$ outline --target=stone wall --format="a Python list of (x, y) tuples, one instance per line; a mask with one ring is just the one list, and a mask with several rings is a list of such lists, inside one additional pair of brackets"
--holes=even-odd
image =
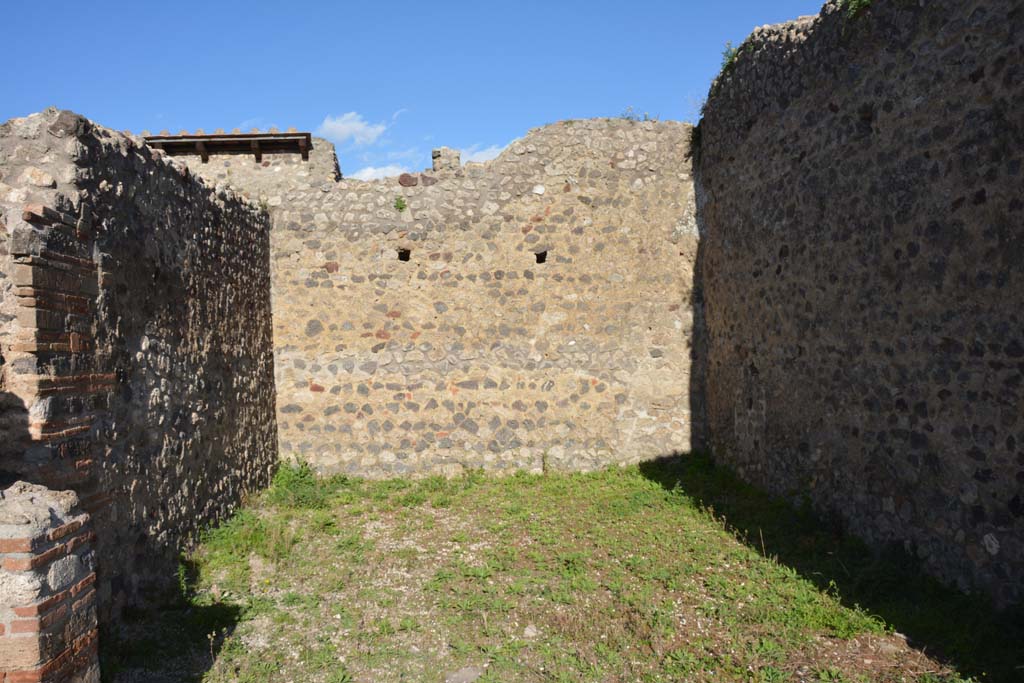
[(609, 120), (565, 121), (532, 131), (489, 163), (460, 166), (452, 154), (437, 156), (435, 170), (372, 182), (337, 180), (329, 144), (317, 139), (308, 165), (296, 155), (268, 155), (260, 165), (251, 157), (183, 157), (193, 170), (267, 204), (272, 212), (274, 335), (281, 453), (313, 461), (321, 470), (376, 476), (456, 472), (479, 467), (495, 470), (589, 469), (615, 462), (632, 462), (691, 448), (690, 355), (692, 267), (696, 251), (693, 193), (687, 156), (690, 127), (684, 124)]
[(807, 494), (872, 543), (903, 540), (937, 576), (964, 587), (981, 586), (1003, 604), (1024, 598), (1024, 203), (1021, 196), (1024, 141), (1024, 9), (1018, 1), (939, 0), (923, 3), (877, 0), (855, 17), (834, 1), (819, 16), (756, 30), (712, 90), (699, 131), (698, 205), (701, 228), (701, 267), (709, 338), (708, 415), (716, 456), (736, 467), (748, 479), (778, 493)]
[(206, 179), (208, 183), (216, 187), (230, 187), (242, 196), (269, 209), (280, 207), (283, 201), (282, 194), (286, 191), (323, 189), (330, 190), (342, 177), (334, 147), (329, 141), (313, 136), (307, 160), (303, 160), (300, 154), (291, 152), (263, 152), (260, 161), (256, 161), (253, 154), (211, 154), (208, 162), (203, 163), (199, 155), (176, 156), (175, 159), (186, 164), (192, 172)]
[(78, 493), (97, 533), (99, 592), (103, 615), (124, 603), (145, 602), (173, 582), (179, 551), (206, 525), (228, 514), (247, 492), (267, 483), (276, 455), (269, 277), (269, 221), (264, 211), (224, 190), (214, 190), (139, 140), (103, 129), (70, 112), (49, 111), (0, 125), (0, 207), (8, 249), (0, 262), (2, 387), (11, 409), (1, 421), (22, 438), (23, 445), (7, 451), (0, 465), (6, 479), (19, 478)]

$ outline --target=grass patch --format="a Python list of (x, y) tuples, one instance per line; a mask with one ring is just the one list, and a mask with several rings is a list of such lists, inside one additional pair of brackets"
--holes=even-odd
[(343, 475), (337, 475), (327, 478), (320, 478), (308, 463), (299, 462), (295, 463), (282, 463), (275, 476), (271, 486), (265, 495), (265, 499), (269, 504), (280, 507), (307, 510), (319, 510), (328, 507), (331, 496), (344, 489), (348, 483), (348, 478)]
[[(1016, 680), (1024, 662), (1016, 644), (1024, 640), (1024, 612), (1019, 609), (997, 613), (985, 597), (965, 595), (944, 586), (922, 572), (918, 563), (896, 546), (875, 553), (856, 538), (843, 534), (838, 524), (823, 521), (808, 508), (795, 510), (738, 479), (728, 468), (717, 467), (707, 455), (663, 460), (639, 466), (644, 474), (667, 489), (685, 493), (694, 504), (716, 515), (735, 537), (787, 570), (810, 581), (817, 590), (831, 595), (842, 604), (870, 615), (906, 636), (910, 642), (955, 663), (963, 675), (981, 680)], [(929, 673), (919, 679), (923, 681), (954, 681), (960, 679)]]
[[(144, 616), (133, 626), (153, 633), (129, 640), (139, 653), (118, 657), (128, 640), (112, 636), (102, 641), (110, 680), (133, 680), (174, 670), (179, 678), (215, 682), (279, 679), (324, 682), (376, 680), (444, 681), (446, 674), (467, 666), (483, 667), (485, 681), (891, 681), (927, 683), (1011, 679), (1021, 631), (974, 600), (940, 588), (899, 557), (878, 558), (835, 530), (746, 486), (702, 455), (588, 474), (517, 475), (498, 479), (475, 472), (456, 479), (373, 481), (317, 477), (307, 465), (282, 465), (269, 490), (220, 528), (210, 531), (183, 567), (184, 606), (170, 617)], [(170, 659), (147, 655), (147, 644), (183, 654)], [(919, 650), (943, 653), (947, 660), (933, 660)]]

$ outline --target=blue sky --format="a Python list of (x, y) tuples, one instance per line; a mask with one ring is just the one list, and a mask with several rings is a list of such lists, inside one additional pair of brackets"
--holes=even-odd
[(692, 120), (720, 64), (724, 43), (739, 43), (754, 27), (819, 12), (822, 0), (674, 0), (523, 0), (493, 1), (397, 0), (258, 2), (197, 2), (9, 0), (4, 46), (9, 61), (0, 74), (0, 121), (54, 106), (75, 110), (109, 127), (136, 131), (293, 127), (330, 137), (336, 143), (343, 173), (363, 177), (430, 166), (430, 148), (443, 145), (461, 148), (464, 160), (488, 158), (530, 128), (562, 119), (617, 115), (627, 108), (661, 118)]

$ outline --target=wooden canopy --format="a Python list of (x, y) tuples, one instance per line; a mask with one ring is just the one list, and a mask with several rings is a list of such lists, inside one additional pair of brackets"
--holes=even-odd
[(213, 134), (143, 135), (146, 143), (171, 155), (200, 155), (203, 163), (208, 162), (210, 154), (253, 154), (257, 162), (261, 162), (263, 153), (296, 153), (301, 154), (302, 159), (308, 161), (309, 150), (312, 146), (311, 134), (307, 132), (267, 133), (251, 133)]

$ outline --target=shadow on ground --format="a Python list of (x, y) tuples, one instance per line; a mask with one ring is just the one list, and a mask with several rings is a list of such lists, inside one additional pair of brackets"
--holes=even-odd
[(839, 526), (817, 518), (808, 510), (796, 510), (783, 501), (773, 498), (746, 484), (725, 467), (716, 466), (708, 455), (695, 454), (666, 457), (639, 466), (644, 476), (714, 512), (738, 538), (762, 554), (792, 568), (821, 589), (836, 595), (847, 607), (857, 605), (878, 616), (904, 635), (912, 646), (957, 668), (963, 676), (975, 676), (981, 681), (1024, 681), (1024, 609), (996, 612), (982, 596), (968, 596), (944, 586), (922, 573), (911, 557), (898, 548), (890, 548), (881, 553), (872, 552), (862, 541), (844, 534)]
[(211, 670), (224, 643), (230, 638), (242, 617), (242, 607), (221, 602), (200, 605), (195, 599), (194, 587), (198, 571), (190, 561), (182, 563), (180, 579), (182, 593), (162, 606), (143, 610), (126, 610), (119, 625), (103, 628), (100, 641), (101, 675), (104, 683), (176, 683), (180, 681), (201, 681), (205, 673)]

